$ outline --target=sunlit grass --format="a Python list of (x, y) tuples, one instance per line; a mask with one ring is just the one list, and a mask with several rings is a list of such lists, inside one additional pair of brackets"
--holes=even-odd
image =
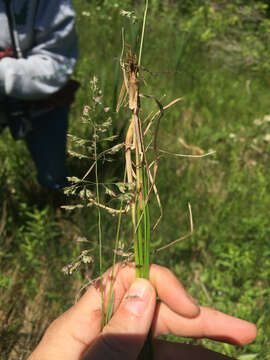
[[(202, 305), (214, 306), (220, 310), (256, 323), (260, 329), (257, 340), (246, 348), (239, 348), (203, 340), (199, 341), (210, 348), (236, 358), (244, 354), (259, 354), (255, 359), (264, 360), (269, 356), (270, 332), (268, 315), (269, 303), (270, 254), (269, 249), (270, 224), (268, 215), (270, 199), (269, 186), (269, 122), (263, 120), (269, 113), (269, 85), (264, 72), (237, 65), (231, 67), (208, 56), (207, 44), (203, 45), (197, 41), (198, 27), (187, 33), (183, 32), (184, 18), (175, 23), (172, 12), (152, 18), (144, 48), (142, 62), (146, 85), (142, 84), (142, 92), (155, 95), (166, 103), (177, 96), (184, 96), (184, 101), (169, 111), (160, 123), (159, 148), (176, 153), (216, 150), (215, 155), (202, 159), (159, 158), (159, 175), (156, 180), (163, 208), (164, 215), (157, 231), (151, 235), (152, 260), (171, 268), (183, 282), (185, 286)], [(54, 195), (42, 194), (33, 178), (34, 169), (22, 143), (14, 144), (5, 133), (0, 142), (2, 168), (0, 200), (1, 208), (0, 232), (1, 246), (1, 320), (3, 325), (0, 336), (12, 344), (1, 350), (5, 360), (19, 338), (24, 340), (23, 347), (27, 353), (40, 336), (38, 329), (33, 330), (30, 343), (20, 333), (24, 333), (22, 314), (26, 303), (38, 314), (32, 301), (40, 290), (40, 279), (46, 277), (48, 281), (40, 305), (52, 310), (45, 322), (49, 322), (72, 303), (82, 283), (88, 278), (96, 278), (99, 272), (98, 266), (91, 269), (85, 265), (74, 277), (62, 277), (61, 268), (79, 255), (83, 249), (91, 247), (93, 257), (98, 258), (97, 215), (93, 208), (83, 209), (67, 214), (51, 201), (48, 210), (44, 214), (44, 205)], [(121, 27), (125, 21), (111, 2), (99, 10), (81, 0), (76, 4), (78, 15), (78, 28), (81, 44), (81, 57), (75, 73), (82, 86), (72, 110), (70, 132), (78, 135), (87, 134), (88, 128), (81, 125), (80, 119), (83, 107), (89, 100), (89, 81), (95, 72), (101, 80), (104, 104), (110, 106), (114, 100), (111, 89), (118, 94), (120, 89), (119, 59), (121, 51)], [(118, 218), (113, 223), (111, 215), (103, 215), (102, 219), (104, 268), (111, 264)], [(156, 255), (153, 250), (189, 232), (188, 203), (191, 203), (194, 222), (194, 233), (192, 237)], [(120, 173), (118, 160), (99, 168), (107, 182), (114, 182)], [(130, 221), (122, 215), (123, 229), (117, 240), (126, 241), (129, 248), (132, 244)], [(113, 115), (114, 132), (123, 127), (125, 114)], [(76, 174), (83, 174), (86, 169), (85, 162), (71, 163)], [(159, 217), (159, 207), (155, 203), (151, 205), (151, 218)], [(152, 108), (152, 103), (144, 101), (142, 114), (147, 114)], [(131, 43), (137, 37), (137, 24), (127, 42)], [(65, 297), (58, 293), (61, 282), (65, 283)], [(41, 235), (40, 226), (54, 236)], [(8, 299), (22, 299), (17, 305)], [(91, 12), (92, 16), (82, 15), (83, 11)], [(101, 200), (107, 197), (101, 189)], [(191, 148), (185, 148), (181, 139)], [(147, 211), (143, 216), (147, 219)]]

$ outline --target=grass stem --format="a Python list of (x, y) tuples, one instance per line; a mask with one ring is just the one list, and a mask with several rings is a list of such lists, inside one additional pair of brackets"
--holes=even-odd
[[(105, 310), (104, 301), (103, 280), (103, 273), (102, 242), (102, 233), (101, 216), (101, 212), (99, 207), (97, 207), (98, 213), (98, 233), (99, 253), (99, 263), (100, 283), (101, 292), (102, 306), (102, 329), (105, 325)], [(97, 153), (97, 149), (96, 140), (94, 143), (94, 148), (95, 166), (95, 170), (96, 190), (96, 195), (98, 203), (100, 203), (99, 191), (98, 170)], [(94, 139), (96, 139), (96, 128), (94, 124)]]
[(138, 66), (140, 67), (141, 64), (142, 54), (144, 40), (145, 30), (147, 16), (148, 8), (149, 1), (147, 0), (145, 2), (145, 6), (143, 20), (142, 31), (140, 45), (139, 51)]

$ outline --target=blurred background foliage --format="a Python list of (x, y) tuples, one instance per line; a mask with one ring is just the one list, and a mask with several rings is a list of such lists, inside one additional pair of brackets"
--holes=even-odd
[[(235, 358), (264, 360), (269, 358), (270, 336), (270, 248), (269, 244), (270, 232), (270, 166), (270, 110), (269, 106), (270, 70), (270, 9), (267, 1), (243, 0), (181, 0), (151, 0), (142, 61), (142, 72), (146, 82), (141, 84), (141, 93), (155, 96), (165, 105), (175, 98), (183, 96), (184, 100), (167, 111), (161, 122), (158, 142), (161, 149), (174, 153), (202, 155), (214, 149), (215, 154), (201, 159), (161, 155), (157, 183), (164, 210), (162, 222), (152, 236), (153, 248), (166, 244), (190, 231), (187, 204), (191, 202), (195, 229), (192, 237), (163, 252), (153, 255), (153, 261), (168, 266), (176, 273), (193, 296), (201, 303), (256, 323), (259, 330), (256, 341), (243, 349), (205, 340), (181, 340), (201, 344)], [(0, 267), (0, 359), (25, 359), (50, 321), (73, 303), (82, 285), (96, 276), (98, 266), (85, 264), (71, 277), (63, 276), (62, 267), (76, 260), (82, 250), (87, 249), (97, 258), (97, 215), (94, 207), (77, 209), (71, 212), (64, 211), (59, 205), (78, 204), (75, 196), (68, 198), (63, 193), (54, 193), (40, 187), (35, 180), (35, 170), (23, 142), (14, 142), (7, 131), (0, 137)], [(91, 102), (89, 81), (96, 75), (103, 95), (95, 115), (101, 122), (110, 116), (113, 121), (111, 135), (119, 135), (118, 141), (123, 141), (123, 136), (129, 117), (127, 108), (115, 113), (118, 96), (122, 83), (119, 61), (122, 49), (121, 31), (125, 27), (125, 39), (133, 51), (137, 51), (144, 1), (118, 0), (76, 0), (77, 26), (80, 48), (80, 56), (74, 76), (82, 84), (71, 110), (70, 133), (78, 137), (91, 140), (91, 131), (81, 120), (83, 107)], [(116, 228), (116, 219), (107, 214), (102, 214), (105, 264), (110, 264)], [(116, 156), (113, 162), (99, 162), (101, 181), (109, 183), (122, 178), (123, 156)], [(92, 160), (76, 158), (68, 155), (68, 163), (71, 176), (81, 177), (92, 164)], [(130, 247), (129, 220), (124, 218), (121, 239)], [(143, 118), (151, 111), (156, 111), (156, 105), (147, 99), (142, 99)], [(131, 19), (120, 15), (120, 10), (133, 11)], [(156, 219), (159, 210), (153, 201), (152, 216)], [(102, 142), (101, 151), (112, 145)], [(76, 147), (70, 140), (69, 149), (75, 151)], [(105, 192), (102, 196), (104, 202), (108, 200)], [(103, 110), (110, 106), (109, 115)]]

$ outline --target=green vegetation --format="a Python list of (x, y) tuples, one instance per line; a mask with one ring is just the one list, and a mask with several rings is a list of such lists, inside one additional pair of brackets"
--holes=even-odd
[[(160, 152), (159, 168), (156, 181), (164, 212), (161, 223), (151, 237), (152, 250), (167, 244), (189, 232), (188, 202), (192, 207), (194, 234), (189, 238), (152, 256), (153, 261), (167, 266), (176, 273), (190, 292), (200, 303), (256, 323), (259, 331), (256, 341), (244, 349), (205, 340), (179, 339), (201, 344), (238, 359), (266, 360), (269, 356), (270, 338), (270, 248), (269, 244), (270, 232), (269, 210), (270, 206), (270, 119), (269, 98), (270, 76), (270, 17), (263, 2), (249, 0), (227, 1), (165, 1), (151, 0), (149, 9), (144, 42), (142, 65), (145, 84), (141, 86), (141, 93), (155, 96), (164, 106), (181, 95), (185, 99), (167, 111), (161, 120), (158, 141), (159, 149), (175, 154), (203, 155), (214, 149), (215, 154), (200, 158), (184, 158)], [(25, 358), (38, 341), (48, 323), (73, 303), (82, 286), (99, 273), (98, 254), (98, 214), (94, 206), (77, 208), (70, 212), (61, 209), (60, 205), (77, 205), (80, 201), (73, 194), (71, 198), (39, 188), (34, 177), (34, 168), (22, 142), (13, 142), (6, 131), (0, 138), (0, 159), (1, 163), (0, 192), (0, 360), (17, 359), (20, 353)], [(122, 109), (117, 115), (115, 111), (121, 84), (121, 70), (119, 64), (122, 46), (121, 29), (124, 24), (126, 31), (126, 40), (135, 51), (139, 48), (138, 39), (144, 5), (143, 1), (95, 1), (77, 0), (77, 22), (81, 53), (75, 76), (82, 83), (72, 110), (70, 131), (73, 135), (92, 141), (93, 130), (81, 122), (83, 109), (92, 99), (89, 83), (95, 74), (100, 81), (102, 94), (94, 115), (99, 124), (111, 117), (112, 125), (108, 130), (110, 136), (119, 135), (119, 139), (99, 143), (98, 154), (123, 140), (129, 117), (128, 110)], [(104, 267), (111, 264), (118, 218), (102, 212), (103, 253)], [(123, 172), (122, 156), (118, 152), (98, 161), (99, 180), (107, 184), (115, 182)], [(93, 157), (84, 144), (84, 158), (68, 157), (71, 175), (80, 178), (93, 163)], [(128, 253), (132, 246), (130, 222), (123, 214), (120, 239)], [(147, 99), (142, 99), (142, 119), (151, 111), (156, 111), (156, 105)], [(74, 268), (81, 263), (78, 271), (71, 276), (64, 275), (61, 269), (71, 262)], [(96, 261), (92, 264), (79, 258), (82, 251), (87, 249)], [(99, 196), (102, 203), (111, 204), (105, 185)], [(159, 218), (159, 207), (153, 202), (151, 217)], [(130, 18), (119, 15), (120, 10), (131, 11)], [(70, 150), (77, 152), (76, 141), (70, 141)], [(94, 175), (88, 186), (95, 193)]]

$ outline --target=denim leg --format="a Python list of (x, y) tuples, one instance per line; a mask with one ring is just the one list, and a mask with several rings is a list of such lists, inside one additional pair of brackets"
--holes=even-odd
[(38, 172), (38, 179), (39, 183), (53, 189), (57, 189), (67, 185), (65, 160), (66, 158), (66, 137), (68, 125), (68, 121), (69, 107), (64, 107), (62, 108), (57, 108), (47, 113), (33, 119), (32, 120), (32, 126), (33, 130), (29, 133), (27, 135), (25, 139), (29, 150)]

